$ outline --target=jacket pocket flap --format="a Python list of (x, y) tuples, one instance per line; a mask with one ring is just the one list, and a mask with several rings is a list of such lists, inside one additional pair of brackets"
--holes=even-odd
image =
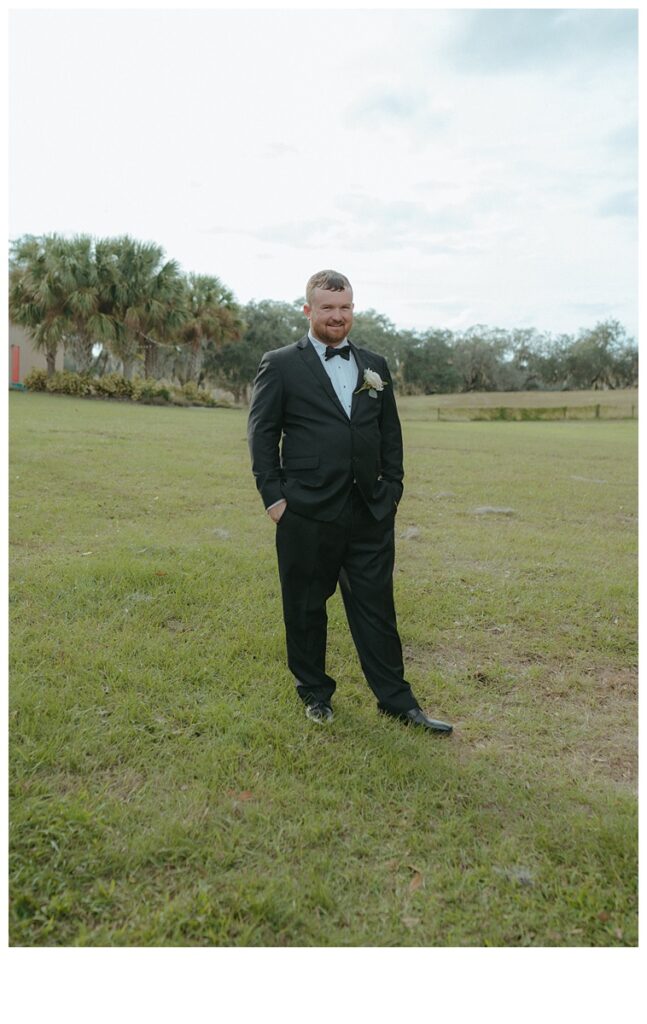
[(283, 468), (288, 469), (306, 469), (317, 468), (319, 465), (319, 456), (312, 456), (294, 457), (288, 458), (283, 461)]

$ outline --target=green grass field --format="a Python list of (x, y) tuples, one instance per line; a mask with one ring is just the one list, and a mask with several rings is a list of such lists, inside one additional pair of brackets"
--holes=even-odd
[(397, 523), (396, 598), (410, 681), (424, 708), (455, 723), (455, 735), (446, 741), (381, 718), (358, 667), (338, 595), (330, 602), (329, 669), (338, 680), (335, 724), (325, 729), (307, 721), (286, 668), (273, 534), (251, 479), (243, 411), (163, 408), (17, 393), (11, 397), (11, 940), (12, 945), (154, 946), (636, 946), (636, 886), (636, 422), (436, 423), (420, 418), (414, 398), (401, 402), (406, 446), (406, 488)]

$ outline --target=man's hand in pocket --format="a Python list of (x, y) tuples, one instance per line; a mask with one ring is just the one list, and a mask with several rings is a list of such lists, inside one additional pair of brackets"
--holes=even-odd
[(275, 524), (278, 524), (281, 518), (284, 513), (288, 503), (284, 500), (275, 505), (268, 509), (268, 514)]

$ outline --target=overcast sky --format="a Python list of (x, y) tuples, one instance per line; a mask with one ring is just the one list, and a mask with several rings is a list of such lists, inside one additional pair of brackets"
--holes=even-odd
[(122, 234), (157, 242), (187, 270), (218, 275), (241, 302), (265, 298), (292, 300), (303, 294), (306, 277), (325, 266), (340, 269), (353, 281), (357, 309), (376, 308), (402, 327), (528, 326), (568, 333), (611, 316), (637, 332), (637, 16), (633, 11), (611, 10), (487, 10), (74, 11), (17, 11), (10, 20), (10, 235), (57, 233)]

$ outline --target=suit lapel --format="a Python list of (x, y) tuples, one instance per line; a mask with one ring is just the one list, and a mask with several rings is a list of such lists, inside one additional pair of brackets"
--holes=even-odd
[(358, 377), (353, 392), (351, 411), (351, 420), (356, 413), (357, 409), (357, 404), (361, 396), (357, 394), (364, 378), (364, 371), (366, 367), (365, 363), (362, 357), (361, 350), (354, 345), (349, 340), (349, 344), (356, 362), (358, 370)]
[(301, 356), (314, 377), (324, 390), (333, 403), (335, 408), (340, 415), (348, 422), (348, 417), (344, 409), (337, 396), (331, 381), (322, 365), (320, 358), (307, 336), (296, 344)]

